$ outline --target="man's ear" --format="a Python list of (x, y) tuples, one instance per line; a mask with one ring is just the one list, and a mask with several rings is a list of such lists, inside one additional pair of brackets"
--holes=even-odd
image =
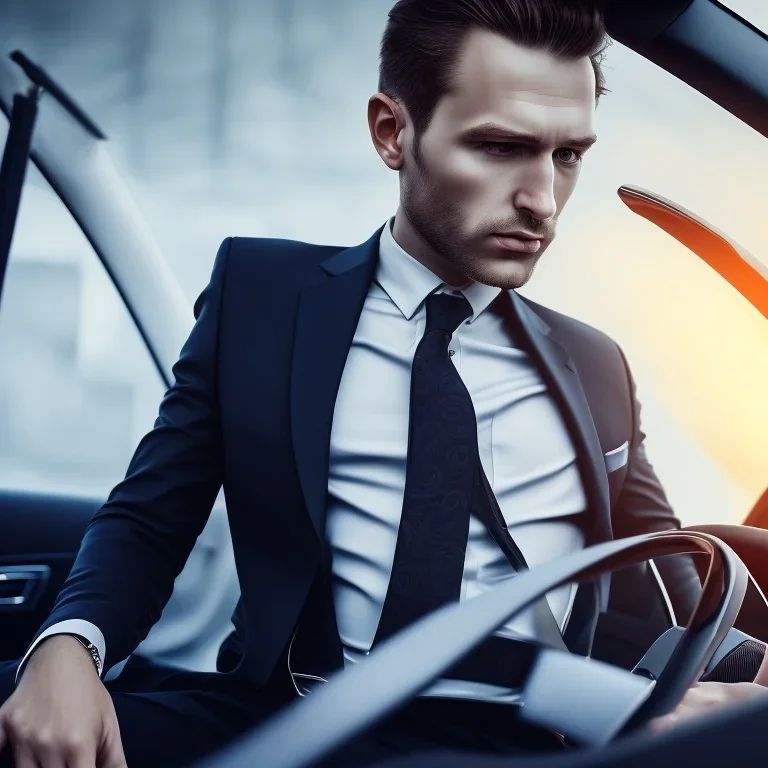
[(371, 137), (375, 148), (379, 155), (388, 167), (393, 170), (401, 170), (404, 156), (403, 135), (407, 120), (405, 110), (401, 105), (382, 93), (377, 93), (370, 97), (368, 104), (368, 121)]

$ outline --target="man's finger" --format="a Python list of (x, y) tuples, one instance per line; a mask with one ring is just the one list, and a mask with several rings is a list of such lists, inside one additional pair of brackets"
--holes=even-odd
[(14, 757), (14, 764), (15, 768), (41, 768), (41, 764), (34, 756), (30, 748), (25, 745), (16, 746), (16, 744), (12, 744)]
[(107, 735), (103, 746), (101, 759), (97, 763), (97, 768), (128, 768), (118, 726), (113, 729), (110, 729)]
[(653, 733), (659, 733), (664, 731), (675, 724), (675, 716), (664, 716), (651, 720), (648, 724), (648, 729)]
[(79, 754), (76, 758), (68, 760), (67, 764), (67, 768), (93, 768), (98, 765), (93, 754)]
[(656, 733), (663, 732), (678, 725), (680, 722), (686, 718), (686, 714), (679, 709), (677, 709), (672, 712), (662, 716), (655, 718), (648, 723), (648, 727), (651, 732)]
[[(94, 746), (90, 747), (82, 746), (76, 750), (70, 749), (66, 754), (65, 768), (94, 768), (98, 765), (96, 761), (96, 750)], [(48, 764), (43, 761), (43, 768), (48, 768)]]

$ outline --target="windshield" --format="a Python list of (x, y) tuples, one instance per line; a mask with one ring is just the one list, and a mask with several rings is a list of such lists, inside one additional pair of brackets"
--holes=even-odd
[(761, 0), (728, 0), (722, 4), (730, 8), (752, 24), (764, 31), (768, 30), (768, 6)]
[[(106, 130), (115, 154), (190, 300), (204, 287), (220, 240), (230, 235), (286, 237), (314, 242), (351, 244), (365, 239), (393, 213), (398, 195), (397, 177), (384, 167), (372, 148), (365, 119), (366, 101), (377, 85), (377, 47), (391, 0), (194, 5), (122, 4), (112, 0), (97, 14), (73, 9), (69, 25), (51, 25), (42, 5), (15, 3), (0, 33), (5, 50), (11, 40), (34, 56), (45, 39), (45, 64)], [(766, 139), (637, 54), (616, 43), (609, 50), (605, 66), (610, 92), (599, 104), (596, 124), (600, 138), (585, 164), (577, 191), (561, 217), (558, 237), (523, 294), (602, 329), (623, 346), (638, 384), (649, 455), (683, 522), (740, 522), (768, 484), (768, 408), (763, 391), (768, 372), (768, 323), (694, 255), (621, 204), (615, 191), (630, 183), (666, 196), (709, 221), (765, 262), (768, 258), (763, 189), (768, 163)], [(729, 6), (756, 25), (768, 30), (768, 5), (762, 0), (730, 0)]]

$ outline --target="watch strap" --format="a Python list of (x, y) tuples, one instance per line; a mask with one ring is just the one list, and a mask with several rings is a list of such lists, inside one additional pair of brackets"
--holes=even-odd
[(97, 646), (82, 636), (78, 635), (72, 635), (75, 639), (79, 641), (89, 653), (95, 665), (99, 677), (101, 677), (103, 663)]

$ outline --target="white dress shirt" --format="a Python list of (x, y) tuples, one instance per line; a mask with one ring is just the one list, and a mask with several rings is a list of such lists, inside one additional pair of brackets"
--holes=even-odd
[[(453, 335), (448, 352), (472, 398), (477, 417), (480, 460), (511, 533), (531, 568), (584, 547), (578, 516), (586, 510), (586, 500), (576, 462), (577, 457), (561, 415), (530, 357), (516, 346), (502, 317), (489, 307), (501, 290), (475, 282), (454, 290), (409, 255), (393, 240), (390, 221), (381, 234), (379, 267), (364, 304), (337, 395), (331, 432), (327, 536), (331, 547), (334, 603), (346, 664), (353, 663), (369, 652), (379, 621), (392, 568), (405, 488), (411, 368), (415, 350), (423, 335), (426, 319), (425, 298), (436, 289), (464, 294), (474, 313)], [(504, 555), (481, 522), (471, 517), (460, 600), (475, 597), (516, 574)], [(519, 700), (516, 691), (473, 682), (441, 680), (423, 694), (509, 702)], [(74, 619), (52, 625), (33, 643), (19, 666), (20, 673), (31, 651), (46, 637), (64, 633), (81, 635), (97, 647), (103, 661), (106, 651), (103, 633), (90, 622)], [(546, 596), (559, 625), (564, 630), (576, 589), (567, 585)], [(532, 612), (526, 612), (504, 626), (497, 635), (537, 638)], [(123, 662), (107, 672), (107, 680), (122, 668)]]
[[(392, 569), (405, 488), (408, 435), (411, 365), (426, 324), (425, 298), (436, 290), (462, 293), (472, 306), (473, 316), (454, 332), (448, 352), (471, 396), (477, 416), (480, 459), (512, 536), (531, 567), (583, 548), (584, 539), (577, 517), (586, 510), (586, 499), (577, 465), (577, 456), (562, 417), (530, 357), (516, 346), (502, 316), (489, 306), (502, 290), (475, 282), (453, 290), (401, 248), (392, 236), (391, 223), (383, 228), (377, 272), (366, 299), (345, 366), (335, 406), (331, 436), (327, 533), (332, 552), (332, 581), (337, 622), (347, 665), (369, 653), (376, 632)], [(481, 521), (471, 516), (460, 600), (474, 597), (515, 576), (514, 570)], [(516, 691), (473, 682), (441, 680), (424, 694), (512, 702), (518, 699)], [(562, 631), (570, 614), (575, 588), (567, 584), (546, 597)], [(510, 637), (538, 637), (530, 610), (505, 625), (497, 634)]]

